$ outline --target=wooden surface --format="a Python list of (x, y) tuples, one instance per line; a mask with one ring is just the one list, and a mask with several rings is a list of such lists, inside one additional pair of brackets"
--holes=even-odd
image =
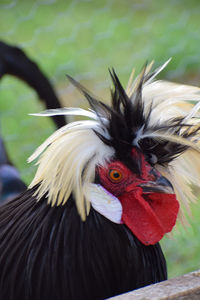
[(175, 278), (152, 285), (124, 294), (111, 298), (109, 299), (116, 300), (131, 300), (129, 299), (138, 300), (200, 300), (200, 270), (194, 272), (186, 274), (183, 276)]

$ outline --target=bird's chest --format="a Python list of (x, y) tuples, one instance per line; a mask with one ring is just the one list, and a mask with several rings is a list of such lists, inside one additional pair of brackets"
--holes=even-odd
[[(72, 248), (73, 258), (76, 262), (74, 266), (78, 271), (74, 271), (77, 275), (76, 287), (74, 290), (78, 291), (82, 286), (82, 291), (87, 299), (102, 299), (147, 285), (167, 279), (166, 263), (161, 249), (159, 244), (152, 246), (146, 246), (140, 243), (136, 237), (132, 234), (128, 228), (120, 224), (115, 224), (106, 219), (92, 210), (91, 215), (83, 226), (81, 242), (76, 245), (76, 250)], [(74, 299), (79, 299), (79, 291), (78, 293)], [(88, 284), (90, 288), (88, 291)]]

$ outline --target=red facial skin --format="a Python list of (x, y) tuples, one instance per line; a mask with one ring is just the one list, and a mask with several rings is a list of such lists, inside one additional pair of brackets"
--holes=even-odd
[(162, 175), (157, 171), (147, 162), (146, 162), (143, 154), (133, 149), (132, 152), (133, 159), (140, 159), (141, 163), (141, 175), (136, 175), (121, 162), (119, 161), (114, 161), (108, 164), (107, 168), (99, 168), (99, 173), (101, 184), (102, 186), (119, 199), (122, 205), (122, 223), (126, 224), (136, 237), (145, 245), (152, 245), (158, 242), (162, 238), (165, 233), (170, 232), (175, 224), (179, 208), (179, 204), (176, 198), (175, 194), (155, 193), (144, 193), (141, 187), (137, 186), (143, 183), (155, 181)]

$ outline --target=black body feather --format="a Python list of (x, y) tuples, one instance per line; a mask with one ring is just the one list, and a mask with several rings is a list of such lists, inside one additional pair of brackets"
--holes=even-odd
[(64, 206), (54, 207), (47, 205), (45, 197), (37, 203), (34, 195), (35, 189), (27, 191), (20, 197), (0, 208), (0, 300), (7, 300), (54, 300), (103, 299), (153, 283), (165, 280), (167, 276), (165, 259), (158, 243), (152, 246), (145, 246), (137, 240), (125, 225), (113, 223), (92, 209), (85, 222), (81, 220), (72, 196)]

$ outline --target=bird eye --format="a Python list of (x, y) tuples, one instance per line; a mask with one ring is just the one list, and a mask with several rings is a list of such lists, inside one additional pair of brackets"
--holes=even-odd
[(109, 171), (109, 176), (111, 180), (111, 181), (116, 182), (118, 182), (122, 180), (123, 176), (121, 171), (117, 169), (112, 169), (110, 170)]

